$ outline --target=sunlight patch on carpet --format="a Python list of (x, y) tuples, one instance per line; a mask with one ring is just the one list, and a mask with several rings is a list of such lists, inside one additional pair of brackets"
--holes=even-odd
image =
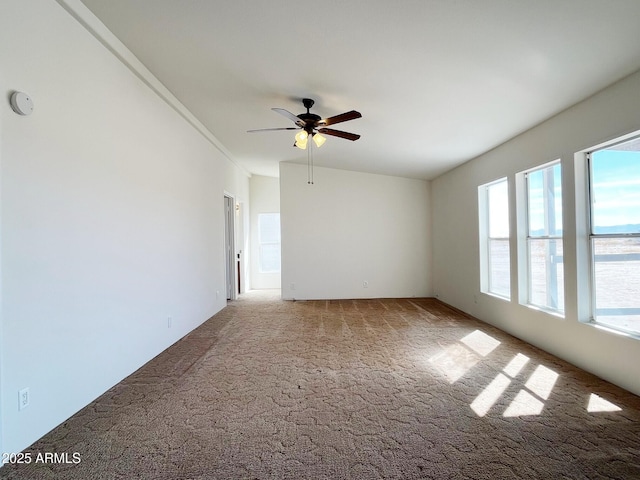
[(436, 355), (430, 358), (430, 362), (446, 377), (448, 381), (452, 384), (462, 377), (466, 372), (478, 363), (479, 359), (475, 354), (463, 346), (458, 344), (452, 344)]
[(520, 390), (520, 391), (505, 411), (503, 415), (505, 417), (516, 417), (532, 415), (539, 415), (542, 411), (544, 407), (544, 403), (536, 398), (531, 394), (524, 390)]
[(528, 362), (530, 359), (525, 355), (518, 353), (507, 365), (503, 370), (506, 374), (513, 378), (517, 376)]
[(500, 373), (493, 380), (474, 400), (470, 405), (473, 411), (480, 417), (485, 416), (504, 393), (515, 377), (521, 372), (525, 365), (529, 362), (530, 358), (518, 352), (503, 369), (504, 374)]
[(593, 392), (590, 396), (587, 408), (587, 411), (591, 413), (602, 412), (608, 412), (621, 411), (622, 409), (616, 405), (608, 401)]
[(484, 357), (486, 356), (499, 346), (501, 342), (489, 335), (479, 330), (476, 330), (462, 338), (461, 341), (463, 343), (480, 355)]
[(508, 377), (500, 373), (492, 381), (476, 398), (470, 405), (473, 411), (480, 417), (486, 415), (493, 405), (497, 402), (512, 381)]
[(539, 397), (547, 401), (552, 390), (559, 375), (552, 370), (542, 365), (539, 365), (527, 381), (525, 386)]

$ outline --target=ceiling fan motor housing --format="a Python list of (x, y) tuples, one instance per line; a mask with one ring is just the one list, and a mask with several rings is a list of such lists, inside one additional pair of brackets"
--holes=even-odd
[(322, 118), (318, 115), (309, 113), (305, 113), (297, 115), (305, 124), (304, 129), (307, 133), (311, 134), (316, 124)]
[(321, 118), (319, 115), (310, 113), (309, 110), (315, 103), (313, 99), (305, 98), (301, 101), (308, 112), (297, 115), (305, 124), (304, 129), (309, 135), (313, 135), (313, 131), (317, 123)]

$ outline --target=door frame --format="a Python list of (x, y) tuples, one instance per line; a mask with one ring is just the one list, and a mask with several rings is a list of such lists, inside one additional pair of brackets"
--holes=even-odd
[(236, 286), (237, 283), (235, 241), (235, 198), (231, 193), (224, 192), (224, 215), (225, 219), (224, 240), (225, 272), (225, 293), (227, 300), (233, 300), (237, 299)]

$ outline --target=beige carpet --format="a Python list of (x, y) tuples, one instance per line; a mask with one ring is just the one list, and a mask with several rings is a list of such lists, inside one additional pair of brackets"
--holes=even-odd
[(282, 302), (271, 292), (250, 292), (30, 447), (27, 452), (80, 453), (79, 464), (43, 464), (1, 468), (0, 478), (23, 479), (365, 479), (386, 478), (409, 479), (627, 479), (640, 478), (640, 398), (430, 299)]

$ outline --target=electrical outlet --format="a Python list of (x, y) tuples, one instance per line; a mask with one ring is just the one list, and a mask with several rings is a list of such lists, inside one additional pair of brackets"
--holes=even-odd
[(290, 283), (290, 290), (295, 290), (295, 283)]
[(216, 290), (216, 299), (220, 298), (219, 297), (220, 291), (218, 290)]
[(369, 284), (368, 281), (364, 281), (363, 284), (363, 288), (368, 288)]
[(172, 318), (170, 315), (167, 319), (167, 328), (171, 328), (172, 326)]
[(19, 391), (19, 404), (18, 406), (19, 410), (23, 410), (29, 406), (30, 400), (29, 388), (28, 387)]

